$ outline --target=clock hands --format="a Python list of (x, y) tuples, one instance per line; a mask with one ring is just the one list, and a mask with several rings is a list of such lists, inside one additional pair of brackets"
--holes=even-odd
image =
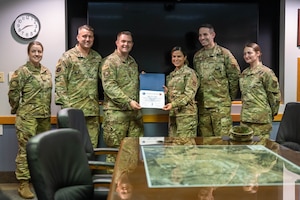
[(19, 30), (21, 31), (25, 29), (26, 28), (33, 26), (34, 25), (27, 25), (25, 26), (21, 29)]

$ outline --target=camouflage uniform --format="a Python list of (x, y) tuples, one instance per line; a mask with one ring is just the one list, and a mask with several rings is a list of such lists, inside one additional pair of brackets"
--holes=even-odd
[(99, 100), (98, 93), (98, 84), (99, 76), (98, 78), (99, 69), (102, 58), (97, 52), (91, 49), (89, 53), (86, 57), (82, 55), (76, 46), (66, 52), (65, 52), (59, 60), (56, 66), (55, 83), (55, 103), (63, 108), (71, 107), (83, 110), (85, 117), (90, 136), (94, 147), (97, 147), (100, 124), (99, 118), (100, 114)]
[(141, 110), (133, 110), (130, 105), (130, 101), (134, 100), (138, 102), (139, 98), (139, 77), (138, 66), (133, 57), (129, 56), (126, 61), (122, 61), (116, 51), (107, 57), (106, 57), (101, 67), (102, 71), (102, 83), (104, 91), (104, 97), (103, 108), (104, 114), (102, 128), (103, 126), (103, 134), (106, 145), (110, 147), (118, 147), (124, 137), (136, 137), (143, 136), (143, 120)]
[(35, 67), (29, 61), (23, 66), (19, 67), (13, 74), (9, 84), (9, 90), (8, 95), (11, 108), (11, 114), (16, 114), (16, 120), (15, 124), (19, 148), (16, 158), (16, 178), (19, 180), (29, 180), (30, 178), (26, 156), (26, 144), (29, 139), (39, 133), (50, 130), (51, 126), (50, 122), (51, 110), (52, 74), (45, 66), (40, 65), (40, 68)]
[(212, 49), (201, 49), (195, 53), (193, 63), (194, 61), (194, 67), (199, 77), (199, 82), (200, 86), (197, 93), (196, 98), (198, 102), (199, 122), (199, 135), (204, 136), (211, 136), (228, 135), (229, 131), (232, 126), (231, 109), (231, 102), (236, 96), (239, 88), (238, 83), (239, 85), (240, 68), (237, 61), (229, 50), (216, 44)]
[(245, 69), (242, 73), (240, 80), (240, 85), (242, 97), (241, 124), (250, 126), (254, 131), (254, 135), (258, 135), (262, 137), (268, 137), (272, 127), (273, 116), (277, 115), (280, 103), (281, 96), (278, 79), (274, 73), (271, 69), (263, 65), (258, 65), (253, 69), (249, 67)]
[(198, 81), (197, 76), (195, 71), (186, 65), (177, 70), (172, 71), (167, 77), (166, 79), (168, 91), (167, 95), (168, 101), (172, 103), (172, 108), (169, 113), (169, 136), (174, 137), (197, 137), (197, 126), (198, 122), (197, 107), (195, 100), (195, 95), (197, 91), (198, 87)]

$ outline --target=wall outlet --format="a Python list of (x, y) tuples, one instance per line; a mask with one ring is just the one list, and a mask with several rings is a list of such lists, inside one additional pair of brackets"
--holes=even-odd
[(0, 72), (0, 82), (2, 82), (3, 84), (4, 80), (4, 72)]
[(3, 135), (3, 125), (0, 125), (0, 135)]

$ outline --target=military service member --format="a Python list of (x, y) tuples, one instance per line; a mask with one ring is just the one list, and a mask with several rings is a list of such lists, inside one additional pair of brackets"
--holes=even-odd
[(269, 135), (272, 129), (272, 122), (275, 115), (277, 115), (280, 103), (281, 96), (278, 79), (272, 70), (266, 66), (262, 64), (261, 57), (262, 54), (259, 45), (255, 43), (250, 43), (245, 45), (244, 50), (244, 61), (250, 65), (242, 73), (240, 80), (241, 96), (242, 103), (241, 116), (241, 125), (247, 126), (253, 129), (255, 135), (266, 138), (269, 138)]
[(169, 74), (166, 79), (166, 87), (164, 87), (167, 96), (168, 102), (163, 108), (163, 110), (169, 110), (169, 137), (197, 137), (197, 126), (198, 122), (197, 109), (197, 105), (195, 101), (195, 97), (198, 87), (198, 81), (197, 76), (195, 71), (188, 66), (187, 56), (181, 47), (174, 47), (171, 51), (171, 59), (172, 63), (175, 67), (174, 71)]
[[(120, 144), (124, 137), (136, 137), (143, 136), (143, 122), (141, 108), (138, 102), (139, 96), (139, 77), (138, 66), (134, 58), (129, 55), (134, 43), (131, 32), (127, 31), (123, 31), (117, 34), (117, 38), (115, 42), (116, 46), (116, 50), (104, 59), (101, 69), (102, 69), (102, 82), (104, 93), (103, 112), (104, 110), (103, 125), (102, 123), (104, 140), (107, 146), (112, 147), (119, 147)], [(113, 162), (115, 158), (113, 157), (107, 157), (107, 161)]]
[(217, 136), (228, 135), (232, 126), (231, 109), (231, 101), (235, 99), (239, 88), (239, 84), (240, 68), (237, 61), (229, 50), (216, 44), (214, 41), (216, 34), (212, 25), (208, 24), (202, 24), (199, 29), (199, 41), (203, 47), (203, 48), (196, 52), (193, 59), (195, 69), (198, 74), (200, 87), (199, 88), (196, 97), (198, 103), (199, 123), (199, 136)]
[(94, 29), (88, 25), (84, 25), (78, 28), (78, 33), (77, 38), (78, 44), (71, 49), (65, 52), (59, 60), (56, 67), (55, 82), (55, 103), (63, 108), (71, 107), (83, 110), (89, 133), (93, 146), (97, 148), (100, 123), (99, 119), (100, 113), (98, 91), (99, 69), (102, 58), (95, 50), (91, 49), (94, 41)]
[(16, 178), (20, 181), (20, 185), (18, 189), (18, 192), (20, 196), (26, 199), (34, 198), (34, 195), (30, 189), (29, 183), (30, 177), (26, 155), (26, 144), (29, 139), (39, 133), (50, 130), (51, 126), (50, 120), (51, 112), (52, 75), (50, 71), (44, 66), (40, 62), (43, 56), (43, 47), (41, 43), (37, 41), (34, 41), (29, 43), (27, 51), (28, 53), (29, 61), (24, 65), (18, 68), (13, 74), (10, 81), (8, 95), (11, 108), (11, 114), (16, 114), (16, 119), (15, 123), (18, 142), (18, 152), (16, 158)]

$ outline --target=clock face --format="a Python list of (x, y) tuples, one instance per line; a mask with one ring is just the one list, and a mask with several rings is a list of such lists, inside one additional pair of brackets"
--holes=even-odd
[(14, 22), (14, 29), (17, 35), (23, 39), (31, 39), (35, 37), (39, 34), (40, 28), (40, 22), (38, 18), (34, 15), (30, 13), (23, 13), (16, 18)]

